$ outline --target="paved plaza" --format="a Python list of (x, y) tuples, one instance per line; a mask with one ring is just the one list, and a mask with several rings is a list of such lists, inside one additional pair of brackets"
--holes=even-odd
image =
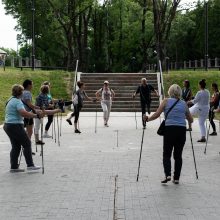
[[(183, 167), (180, 185), (169, 184), (161, 185), (160, 180), (164, 177), (162, 163), (162, 138), (156, 134), (160, 121), (151, 122), (146, 126), (139, 181), (136, 180), (142, 133), (140, 114), (138, 117), (138, 128), (136, 130), (134, 113), (112, 113), (109, 128), (104, 128), (101, 115), (99, 112), (97, 133), (95, 133), (95, 113), (82, 113), (80, 119), (80, 127), (82, 134), (78, 135), (73, 132), (73, 126), (69, 126), (63, 117), (62, 126), (62, 134), (60, 138), (60, 146), (51, 139), (45, 139), (44, 155), (45, 161), (45, 174), (38, 172), (29, 172), (13, 174), (9, 172), (9, 161), (10, 143), (1, 126), (0, 129), (0, 220), (33, 220), (37, 219), (56, 220), (119, 220), (178, 219), (212, 219), (220, 219), (220, 147), (219, 143), (220, 134), (216, 137), (210, 137), (206, 156), (203, 152), (205, 145), (195, 141), (199, 138), (198, 121), (194, 122), (193, 138), (199, 178), (196, 179), (190, 139), (188, 134), (183, 156)], [(34, 159), (35, 165), (41, 165), (40, 147)], [(22, 158), (21, 168), (25, 168), (24, 158)]]

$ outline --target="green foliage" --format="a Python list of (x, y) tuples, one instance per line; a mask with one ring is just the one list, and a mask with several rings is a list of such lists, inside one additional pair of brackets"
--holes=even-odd
[(35, 97), (39, 94), (40, 87), (43, 82), (46, 81), (50, 81), (52, 86), (51, 89), (51, 93), (54, 98), (61, 98), (67, 100), (69, 100), (71, 97), (69, 93), (71, 91), (73, 80), (73, 76), (71, 76), (71, 73), (62, 71), (45, 71), (37, 70), (33, 72), (34, 71), (28, 70), (21, 71), (18, 69), (6, 68), (6, 72), (5, 70), (4, 72), (2, 68), (0, 68), (0, 95), (1, 93), (0, 102), (0, 121), (1, 123), (4, 119), (4, 112), (5, 104), (8, 99), (11, 95), (11, 89), (12, 85), (17, 84), (22, 84), (25, 79), (30, 79), (32, 80), (34, 84), (33, 95), (33, 102), (35, 101)]

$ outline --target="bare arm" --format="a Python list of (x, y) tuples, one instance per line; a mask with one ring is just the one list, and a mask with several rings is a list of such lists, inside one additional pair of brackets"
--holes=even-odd
[(100, 100), (100, 90), (98, 90), (95, 94), (97, 100)]
[(27, 118), (38, 118), (38, 115), (31, 112), (27, 112), (25, 109), (21, 109), (20, 111), (19, 109), (19, 113), (22, 117)]
[(167, 102), (167, 99), (164, 99), (161, 103), (156, 112), (151, 116), (147, 118), (144, 118), (148, 121), (152, 121), (158, 118), (164, 110)]
[(191, 129), (191, 125), (193, 122), (193, 118), (190, 112), (188, 107), (187, 106), (186, 114), (186, 118), (188, 122), (189, 126), (190, 130)]
[(32, 109), (40, 109), (40, 107), (38, 106), (33, 105), (30, 100), (28, 100), (24, 103), (27, 105)]

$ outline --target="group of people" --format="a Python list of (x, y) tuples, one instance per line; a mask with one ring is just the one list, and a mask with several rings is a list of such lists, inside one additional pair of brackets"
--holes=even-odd
[[(165, 178), (160, 182), (164, 184), (171, 181), (171, 157), (173, 151), (173, 156), (175, 161), (174, 165), (174, 169), (173, 182), (178, 185), (181, 172), (182, 164), (182, 154), (183, 150), (186, 140), (186, 130), (192, 131), (193, 116), (198, 116), (199, 125), (201, 134), (201, 139), (198, 140), (198, 142), (206, 142), (206, 129), (205, 122), (209, 115), (210, 124), (212, 125), (213, 131), (210, 135), (217, 135), (216, 128), (214, 121), (214, 115), (216, 112), (220, 112), (220, 104), (218, 86), (215, 82), (212, 85), (213, 94), (210, 100), (210, 92), (206, 88), (206, 80), (202, 79), (204, 80), (199, 81), (199, 90), (194, 98), (192, 92), (190, 88), (190, 82), (187, 80), (184, 81), (184, 86), (183, 90), (179, 85), (175, 84), (171, 86), (168, 91), (169, 98), (164, 99), (157, 110), (153, 115), (149, 116), (144, 115), (143, 119), (147, 122), (153, 121), (159, 117), (163, 111), (164, 112), (165, 118), (165, 128), (163, 138), (163, 163)], [(188, 122), (189, 127), (187, 130), (186, 119)]]
[[(24, 170), (19, 168), (18, 158), (22, 147), (28, 170), (36, 170), (41, 168), (34, 165), (32, 157), (31, 142), (31, 138), (34, 125), (35, 143), (43, 145), (44, 143), (39, 137), (39, 130), (42, 125), (43, 117), (47, 114), (48, 120), (44, 129), (44, 137), (49, 138), (48, 131), (53, 121), (53, 114), (64, 111), (63, 106), (73, 104), (73, 111), (66, 120), (72, 126), (71, 118), (74, 117), (74, 123), (75, 133), (81, 133), (78, 126), (79, 115), (84, 103), (85, 99), (95, 102), (100, 101), (103, 113), (104, 126), (108, 127), (112, 103), (116, 94), (110, 87), (108, 81), (104, 81), (102, 88), (98, 89), (95, 94), (95, 98), (88, 97), (85, 91), (85, 85), (82, 81), (77, 82), (78, 90), (74, 93), (71, 101), (64, 102), (53, 98), (50, 93), (50, 83), (46, 81), (42, 85), (40, 89), (40, 93), (37, 97), (33, 105), (31, 92), (33, 88), (33, 82), (30, 80), (25, 80), (22, 85), (14, 85), (12, 88), (12, 96), (8, 101), (6, 105), (6, 111), (4, 129), (10, 139), (12, 147), (10, 155), (11, 167), (11, 172), (23, 172)], [(132, 97), (135, 98), (138, 93), (140, 95), (143, 129), (146, 129), (146, 123), (156, 119), (164, 112), (165, 118), (165, 129), (163, 143), (163, 162), (165, 177), (161, 182), (166, 183), (171, 180), (171, 157), (172, 151), (175, 159), (173, 182), (178, 185), (181, 172), (182, 164), (182, 153), (186, 139), (186, 131), (192, 129), (193, 116), (197, 115), (201, 134), (201, 138), (197, 142), (206, 142), (206, 130), (205, 123), (209, 115), (210, 123), (213, 129), (212, 136), (217, 135), (216, 128), (214, 121), (214, 116), (215, 112), (220, 112), (218, 84), (212, 83), (213, 94), (210, 99), (210, 93), (206, 88), (206, 80), (199, 81), (199, 90), (194, 98), (193, 96), (189, 81), (185, 80), (183, 89), (177, 84), (170, 86), (168, 93), (169, 97), (163, 100), (155, 113), (151, 115), (152, 92), (158, 96), (158, 93), (153, 86), (148, 83), (146, 78), (142, 78), (141, 83)], [(59, 108), (54, 108), (58, 102)], [(188, 129), (187, 128), (186, 119), (188, 122)], [(146, 107), (148, 115), (146, 115)]]

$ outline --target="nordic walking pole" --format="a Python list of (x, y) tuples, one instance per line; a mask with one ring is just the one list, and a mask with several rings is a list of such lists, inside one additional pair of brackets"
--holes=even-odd
[(190, 132), (190, 136), (192, 148), (193, 156), (195, 168), (196, 173), (196, 177), (198, 180), (198, 174), (197, 169), (195, 156), (193, 144), (192, 137), (191, 129), (189, 132)]
[(57, 136), (58, 146), (60, 146), (60, 137), (59, 139), (60, 132), (59, 123), (58, 116), (58, 112), (57, 114)]
[(60, 138), (62, 134), (62, 111), (60, 114)]
[(44, 174), (44, 159), (43, 155), (44, 157), (43, 150), (43, 144), (44, 146), (43, 141), (43, 119), (39, 119), (41, 120), (41, 143), (42, 141), (41, 146), (41, 151), (42, 165), (42, 174)]
[(143, 146), (144, 134), (145, 129), (143, 127), (142, 137), (141, 146), (139, 160), (138, 170), (137, 177), (137, 183), (139, 179), (139, 177), (140, 165), (141, 161), (142, 151)]
[(53, 127), (54, 131), (54, 139), (56, 144), (56, 118), (54, 118), (53, 126), (54, 125)]
[(54, 138), (53, 134), (54, 132), (53, 128), (54, 124), (53, 126), (54, 121), (52, 121), (52, 140)]
[(206, 154), (207, 144), (208, 146), (209, 133), (211, 124), (209, 122), (209, 126), (207, 131), (206, 144), (204, 152), (204, 154)]
[(95, 122), (95, 133), (97, 133), (97, 103), (95, 99), (94, 101), (96, 104), (96, 109)]

